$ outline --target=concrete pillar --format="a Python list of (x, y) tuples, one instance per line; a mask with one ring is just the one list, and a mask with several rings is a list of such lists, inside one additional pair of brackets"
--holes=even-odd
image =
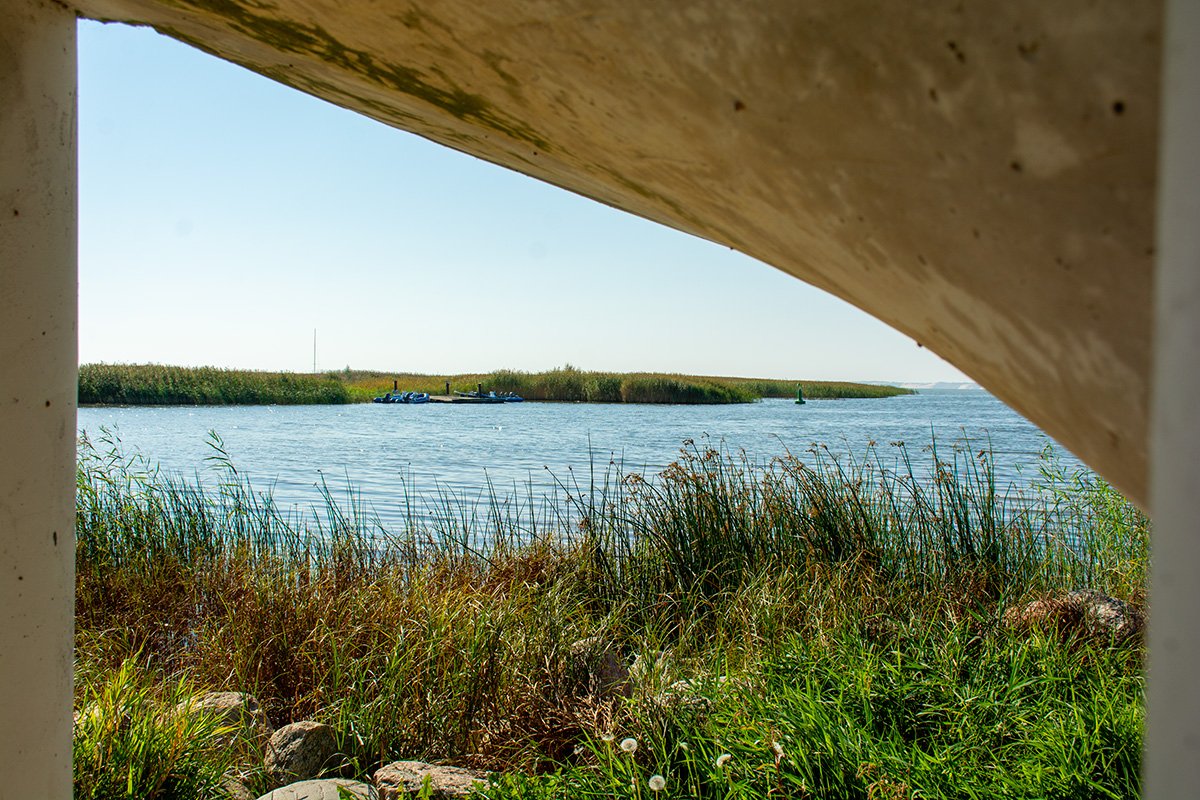
[(1192, 0), (1168, 0), (1165, 25), (1163, 103), (1159, 180), (1155, 350), (1151, 428), (1151, 504), (1153, 520), (1145, 790), (1147, 798), (1194, 798), (1200, 794), (1200, 503), (1200, 5)]
[(0, 455), (0, 796), (7, 798), (67, 798), (71, 796), (72, 664), (74, 556), (74, 485), (77, 353), (77, 250), (76, 61), (74, 12), (49, 0), (0, 0)]

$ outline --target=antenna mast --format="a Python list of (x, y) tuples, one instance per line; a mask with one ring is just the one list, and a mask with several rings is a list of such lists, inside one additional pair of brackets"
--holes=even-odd
[(317, 330), (318, 329), (314, 328), (313, 341), (313, 366), (312, 371), (315, 376), (317, 369)]

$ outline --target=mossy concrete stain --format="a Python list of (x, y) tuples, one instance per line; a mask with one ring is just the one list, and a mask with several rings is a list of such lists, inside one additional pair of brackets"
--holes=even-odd
[[(401, 64), (385, 62), (365, 51), (346, 46), (320, 25), (307, 25), (258, 13), (255, 8), (267, 9), (260, 4), (244, 3), (233, 0), (172, 0), (171, 5), (199, 10), (222, 18), (235, 30), (270, 46), (279, 52), (316, 56), (327, 63), (363, 77), (385, 88), (417, 98), (446, 112), (460, 121), (476, 123), (549, 152), (552, 146), (525, 124), (500, 114), (482, 96), (464, 90), (447, 79), (447, 87), (434, 85), (417, 69)], [(414, 10), (405, 15), (405, 24), (420, 27), (421, 15)], [(193, 38), (184, 40), (196, 45)]]

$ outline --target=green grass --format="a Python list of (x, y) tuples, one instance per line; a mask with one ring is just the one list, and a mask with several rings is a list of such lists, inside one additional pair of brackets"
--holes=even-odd
[[(253, 692), (276, 725), (307, 717), (330, 723), (339, 733), (347, 776), (362, 776), (398, 757), (439, 760), (505, 771), (489, 797), (649, 797), (649, 776), (663, 775), (668, 797), (1056, 797), (1137, 797), (1142, 715), (1141, 643), (1117, 645), (1054, 631), (1013, 632), (998, 624), (1003, 607), (1083, 585), (1138, 603), (1144, 602), (1148, 524), (1144, 517), (1092, 474), (1067, 474), (1048, 458), (1037, 498), (1009, 496), (995, 487), (988, 455), (964, 449), (924, 457), (937, 479), (923, 480), (903, 448), (870, 449), (857, 459), (836, 459), (824, 449), (763, 464), (690, 445), (658, 480), (607, 473), (586, 486), (560, 485), (560, 503), (542, 507), (413, 499), (406, 527), (385, 532), (352, 502), (333, 502), (305, 520), (288, 515), (224, 464), (203, 487), (163, 475), (108, 442), (81, 442), (77, 523), (77, 660), (84, 708), (91, 691), (136, 669), (137, 684), (165, 697), (177, 686)], [(595, 634), (611, 642), (624, 658), (662, 652), (661, 664), (635, 677), (629, 698), (591, 698), (566, 665), (570, 643)], [(663, 688), (687, 679), (704, 706), (663, 699)], [(271, 786), (249, 761), (239, 765), (258, 790)], [(637, 738), (637, 753), (628, 756), (608, 736)]]
[(74, 733), (74, 798), (92, 800), (113, 800), (117, 798), (138, 798), (142, 800), (175, 800), (216, 796), (225, 772), (232, 768), (234, 753), (220, 741), (228, 732), (213, 715), (194, 710), (184, 714), (178, 710), (194, 693), (184, 681), (156, 681), (131, 658), (105, 673), (94, 675), (85, 662), (76, 674), (78, 709)]
[(482, 383), (485, 391), (514, 392), (529, 400), (541, 401), (717, 404), (750, 402), (765, 397), (794, 397), (798, 384), (807, 398), (879, 398), (912, 393), (896, 387), (838, 382), (784, 381), (644, 373), (610, 373), (581, 371), (569, 366), (541, 373), (504, 370), (482, 374), (446, 375), (401, 374), (344, 370), (315, 375), (153, 365), (87, 364), (80, 366), (78, 400), (83, 405), (237, 405), (268, 404), (333, 404), (368, 401), (391, 390), (395, 381), (402, 390), (442, 394), (448, 382), (454, 391), (473, 391)]

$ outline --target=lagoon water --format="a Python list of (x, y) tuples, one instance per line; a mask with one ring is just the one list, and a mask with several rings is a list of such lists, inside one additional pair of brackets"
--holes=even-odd
[(676, 458), (685, 441), (745, 454), (760, 463), (789, 452), (802, 457), (813, 444), (823, 444), (836, 453), (861, 455), (872, 441), (887, 464), (896, 458), (892, 442), (903, 441), (918, 468), (925, 469), (931, 458), (921, 450), (935, 437), (943, 457), (957, 444), (993, 451), (999, 485), (1022, 488), (1037, 474), (1040, 453), (1050, 444), (1069, 468), (1079, 463), (1034, 426), (982, 390), (954, 390), (885, 399), (811, 401), (802, 407), (789, 400), (768, 400), (751, 404), (711, 406), (538, 403), (494, 405), (377, 405), (209, 407), (89, 407), (78, 410), (78, 430), (96, 441), (104, 428), (119, 437), (126, 451), (137, 451), (169, 472), (213, 484), (221, 476), (212, 463), (208, 432), (218, 432), (235, 467), (259, 489), (271, 489), (278, 504), (303, 510), (321, 503), (321, 480), (340, 499), (351, 486), (366, 507), (386, 523), (403, 519), (407, 498), (450, 495), (470, 503), (487, 499), (489, 482), (499, 496), (540, 498), (558, 483), (587, 485), (592, 469), (600, 477), (611, 463), (652, 476)]

